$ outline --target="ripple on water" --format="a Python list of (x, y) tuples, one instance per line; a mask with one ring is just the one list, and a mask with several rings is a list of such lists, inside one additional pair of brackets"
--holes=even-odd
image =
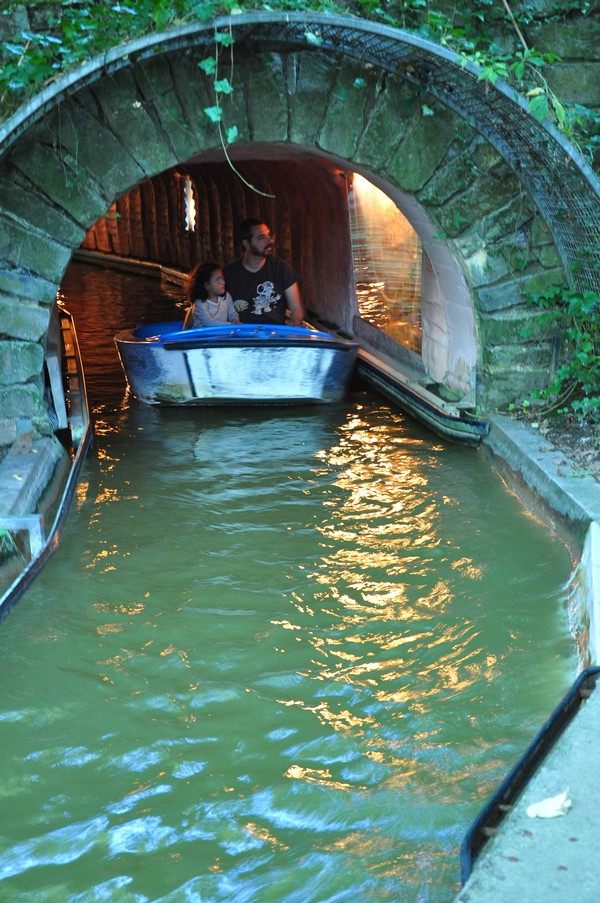
[(209, 900), (213, 903), (321, 903), (387, 899), (407, 903), (450, 903), (458, 889), (458, 847), (471, 820), (570, 683), (577, 663), (563, 606), (570, 561), (565, 549), (523, 510), (476, 452), (444, 444), (409, 422), (387, 404), (358, 390), (345, 403), (309, 411), (160, 411), (136, 403), (126, 392), (111, 337), (120, 327), (153, 310), (146, 280), (120, 280), (101, 271), (65, 284), (84, 354), (89, 347), (88, 387), (99, 414), (95, 453), (86, 466), (86, 489), (71, 517), (60, 549), (5, 624), (0, 678), (3, 757), (0, 802), (5, 808), (0, 873), (7, 899), (156, 901)]

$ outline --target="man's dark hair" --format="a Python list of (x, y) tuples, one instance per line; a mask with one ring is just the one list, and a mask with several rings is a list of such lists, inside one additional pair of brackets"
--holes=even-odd
[(243, 220), (239, 225), (237, 231), (237, 239), (239, 244), (242, 244), (243, 240), (250, 241), (252, 237), (252, 229), (257, 226), (264, 224), (267, 225), (264, 219), (259, 219), (252, 217), (250, 217)]

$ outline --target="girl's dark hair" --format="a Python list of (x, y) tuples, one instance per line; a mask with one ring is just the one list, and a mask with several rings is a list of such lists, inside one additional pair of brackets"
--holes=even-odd
[(207, 261), (197, 265), (191, 272), (188, 277), (187, 284), (187, 297), (189, 302), (193, 303), (196, 299), (207, 300), (209, 294), (205, 284), (209, 281), (216, 270), (222, 270), (222, 266), (216, 262), (212, 261)]

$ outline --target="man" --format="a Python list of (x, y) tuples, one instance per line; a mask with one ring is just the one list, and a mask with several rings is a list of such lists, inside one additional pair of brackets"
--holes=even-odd
[(301, 326), (304, 315), (297, 275), (293, 267), (285, 261), (273, 256), (274, 242), (269, 225), (257, 219), (248, 218), (241, 223), (238, 230), (238, 239), (242, 247), (242, 258), (224, 268), (226, 286), (232, 297), (241, 322), (285, 324), (287, 308), (290, 313), (292, 325)]

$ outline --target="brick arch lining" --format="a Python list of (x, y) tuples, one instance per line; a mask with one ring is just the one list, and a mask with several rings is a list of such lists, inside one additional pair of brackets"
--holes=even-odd
[[(473, 104), (461, 112), (446, 79), (424, 79), (425, 62), (450, 65), (443, 52), (396, 32), (334, 17), (314, 17), (321, 47), (308, 46), (306, 17), (251, 15), (232, 18), (235, 41), (234, 90), (228, 112), (240, 129), (240, 145), (260, 160), (260, 146), (309, 155), (362, 172), (394, 198), (425, 237), (431, 289), (429, 340), (436, 334), (446, 346), (446, 358), (424, 351), (425, 364), (439, 381), (462, 380), (484, 405), (510, 400), (517, 388), (514, 375), (518, 367), (531, 387), (547, 378), (550, 346), (536, 336), (536, 354), (524, 353), (519, 335), (524, 315), (522, 289), (564, 279), (565, 239), (549, 231), (547, 210), (541, 211), (538, 186), (527, 192), (512, 153), (499, 153), (500, 140), (479, 134), (473, 123)], [(9, 325), (0, 346), (0, 438), (7, 437), (18, 413), (31, 416), (41, 432), (49, 431), (39, 362), (24, 350), (32, 344), (44, 346), (56, 289), (75, 249), (80, 246), (88, 230), (114, 202), (154, 176), (182, 165), (202, 166), (203, 155), (219, 155), (214, 129), (201, 111), (214, 102), (210, 82), (196, 64), (211, 49), (213, 26), (193, 27), (110, 53), (41, 95), (38, 104), (4, 127), (0, 173), (0, 313)], [(288, 223), (298, 218), (307, 197), (288, 193)], [(9, 373), (7, 363), (16, 356), (22, 365)]]

